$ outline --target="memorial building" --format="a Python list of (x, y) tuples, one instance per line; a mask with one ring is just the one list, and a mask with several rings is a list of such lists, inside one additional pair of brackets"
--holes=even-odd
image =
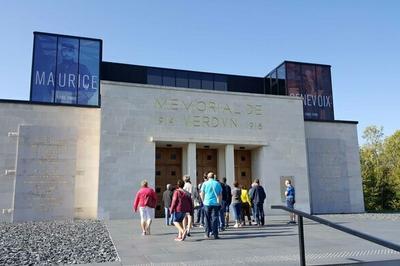
[(163, 217), (161, 197), (168, 184), (174, 184), (184, 174), (190, 175), (193, 184), (201, 183), (203, 174), (209, 171), (215, 172), (219, 178), (226, 177), (230, 186), (235, 180), (248, 188), (254, 178), (259, 178), (267, 193), (265, 209), (267, 215), (277, 213), (268, 206), (284, 203), (284, 179), (291, 179), (296, 189), (296, 208), (316, 214), (327, 213), (347, 213), (364, 212), (364, 207), (357, 135), (357, 122), (335, 120), (330, 65), (285, 61), (263, 77), (255, 77), (124, 64), (102, 61), (102, 40), (35, 32), (34, 41), (30, 101), (0, 100), (0, 222), (78, 218), (116, 219), (139, 217), (132, 213), (132, 202), (142, 180), (146, 178), (155, 189), (160, 200), (156, 209), (156, 217)]

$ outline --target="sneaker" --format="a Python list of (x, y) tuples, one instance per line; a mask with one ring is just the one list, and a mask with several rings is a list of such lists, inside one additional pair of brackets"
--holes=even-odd
[(145, 236), (146, 234), (146, 232), (142, 232), (142, 236)]
[(189, 231), (186, 236), (189, 237), (191, 237), (191, 235)]
[(204, 226), (200, 224), (199, 226), (200, 228), (204, 228)]
[(178, 237), (173, 240), (177, 241), (183, 241), (183, 239)]
[(240, 227), (239, 226), (237, 223), (232, 227), (236, 228)]
[(211, 237), (209, 235), (205, 234), (204, 237), (205, 239), (209, 239)]

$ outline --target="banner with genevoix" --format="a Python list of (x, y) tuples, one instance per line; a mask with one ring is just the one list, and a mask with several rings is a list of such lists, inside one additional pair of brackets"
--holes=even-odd
[(100, 70), (102, 41), (98, 39), (92, 39), (77, 37), (34, 32), (34, 42), (32, 72), (31, 83), (31, 101), (95, 106), (99, 105), (100, 76)]
[(298, 63), (292, 62), (286, 62), (286, 77), (287, 91), (288, 95), (301, 97), (303, 98), (304, 112), (304, 119), (321, 120), (334, 120), (334, 115), (332, 91), (331, 76), (330, 66)]

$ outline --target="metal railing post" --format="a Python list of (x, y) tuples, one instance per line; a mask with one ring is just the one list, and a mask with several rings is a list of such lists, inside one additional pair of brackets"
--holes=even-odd
[(304, 232), (303, 221), (303, 217), (299, 215), (298, 218), (298, 226), (299, 244), (300, 261), (300, 265), (303, 266), (307, 265), (306, 264), (305, 255), (304, 238)]

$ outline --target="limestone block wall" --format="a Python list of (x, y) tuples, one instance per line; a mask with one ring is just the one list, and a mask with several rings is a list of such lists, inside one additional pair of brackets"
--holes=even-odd
[(317, 122), (305, 121), (305, 128), (307, 144), (308, 163), (310, 183), (311, 205), (311, 209), (313, 213), (355, 213), (364, 211), (364, 206), (358, 142), (357, 135), (357, 123), (331, 122)]
[(100, 109), (96, 108), (85, 108), (61, 106), (39, 105), (21, 101), (9, 102), (1, 100), (0, 105), (0, 216), (0, 222), (10, 222), (13, 205), (14, 193), (15, 173), (7, 170), (15, 170), (16, 164), (18, 136), (13, 134), (13, 132), (18, 133), (19, 125), (28, 125), (58, 127), (64, 128), (69, 127), (76, 129), (78, 135), (77, 142), (76, 163), (75, 186), (75, 198), (74, 215), (78, 218), (96, 218), (97, 212), (99, 160), (100, 126)]
[[(153, 187), (155, 180), (155, 147), (157, 142), (168, 143), (196, 143), (201, 147), (204, 143), (217, 144), (223, 149), (226, 144), (238, 146), (242, 144), (255, 149), (252, 160), (254, 172), (268, 190), (268, 204), (282, 204), (280, 193), (280, 177), (288, 175), (296, 177), (298, 194), (297, 200), (299, 208), (309, 212), (309, 190), (302, 102), (300, 98), (293, 97), (224, 92), (155, 86), (149, 85), (102, 81), (101, 143), (98, 218), (113, 219), (139, 217), (132, 213), (132, 202), (142, 179), (147, 178)], [(228, 181), (235, 177), (227, 176)], [(227, 174), (219, 169), (218, 173)], [(224, 158), (221, 153), (220, 162)]]

